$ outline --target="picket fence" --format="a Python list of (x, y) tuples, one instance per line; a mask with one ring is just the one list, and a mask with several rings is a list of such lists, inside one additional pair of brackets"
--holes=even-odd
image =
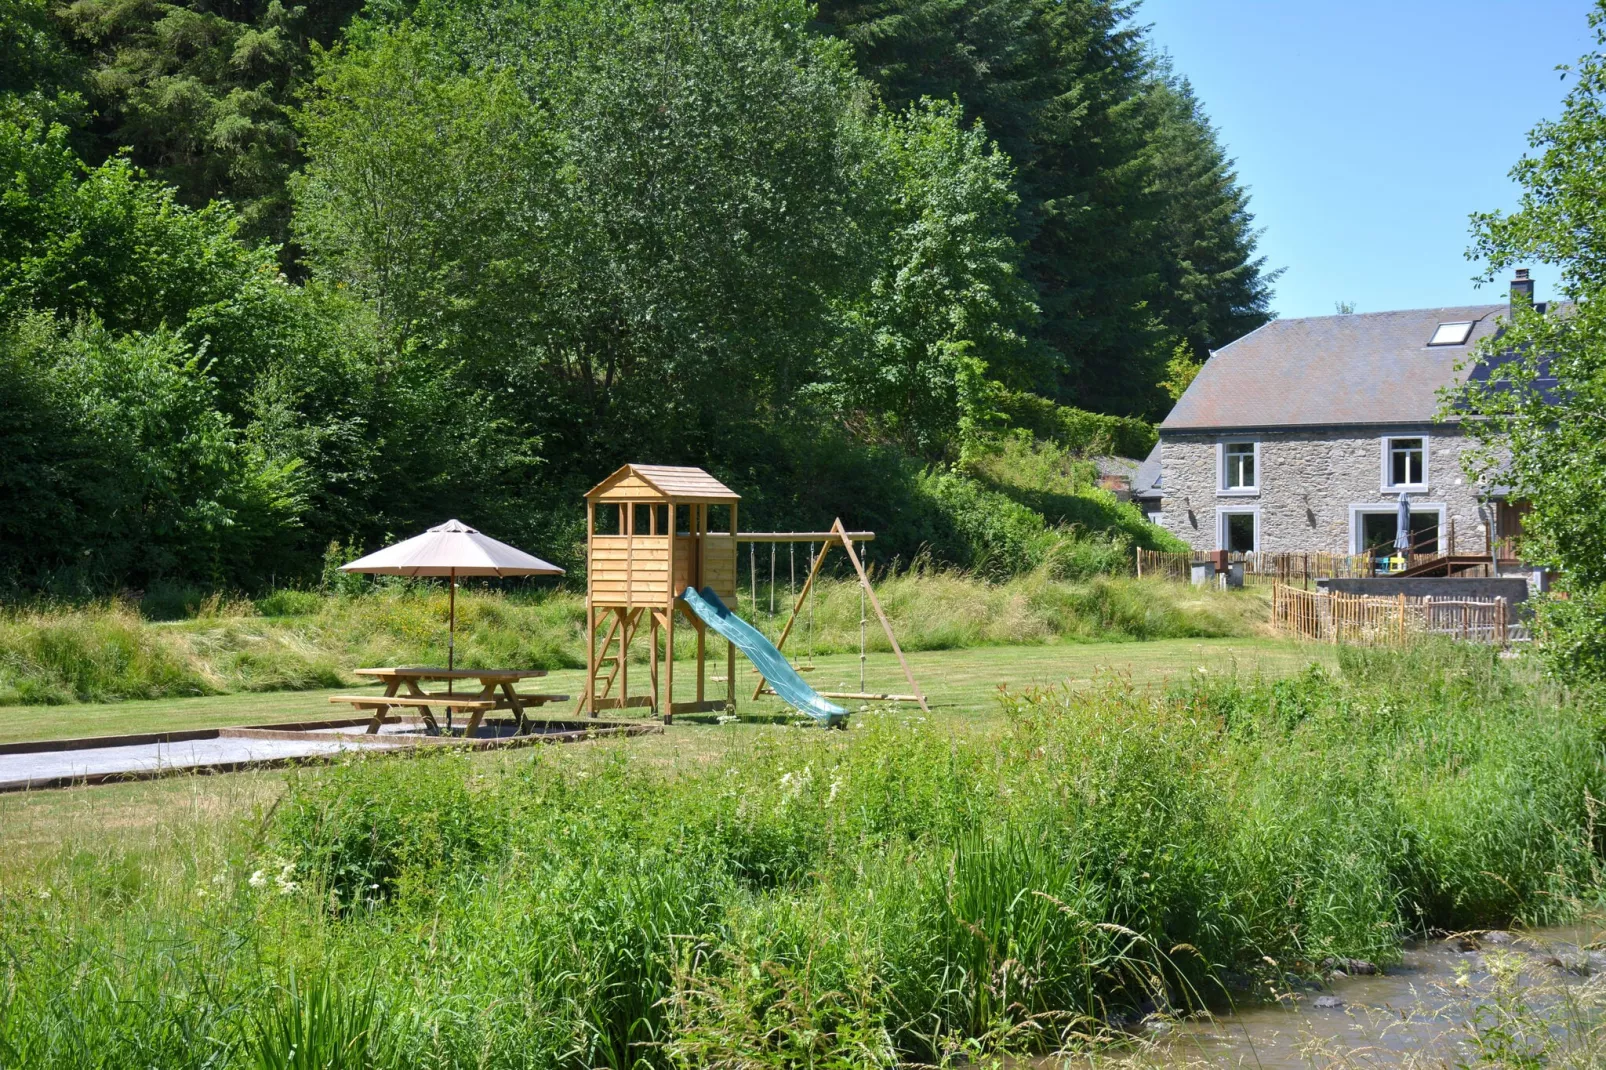
[(1324, 591), (1306, 591), (1279, 582), (1272, 588), (1272, 625), (1282, 632), (1312, 640), (1369, 644), (1403, 644), (1421, 635), (1443, 635), (1467, 641), (1505, 646), (1529, 638), (1526, 626), (1514, 617), (1506, 598), (1471, 599), (1341, 594)]

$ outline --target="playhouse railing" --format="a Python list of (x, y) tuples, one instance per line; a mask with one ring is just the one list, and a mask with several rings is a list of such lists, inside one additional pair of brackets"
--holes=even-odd
[[(1309, 588), (1317, 579), (1371, 577), (1374, 573), (1373, 559), (1366, 555), (1346, 555), (1315, 551), (1299, 553), (1228, 553), (1225, 558), (1229, 564), (1242, 564), (1246, 583), (1255, 585), (1294, 584)], [(1137, 553), (1137, 571), (1140, 576), (1157, 576), (1182, 582), (1189, 582), (1193, 565), (1215, 563), (1219, 554), (1203, 551), (1176, 553), (1139, 549)]]

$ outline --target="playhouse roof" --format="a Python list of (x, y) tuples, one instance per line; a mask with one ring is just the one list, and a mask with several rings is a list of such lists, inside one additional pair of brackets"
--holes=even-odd
[(673, 501), (677, 503), (706, 504), (736, 503), (740, 497), (704, 470), (690, 467), (626, 464), (589, 491), (585, 497), (599, 501)]

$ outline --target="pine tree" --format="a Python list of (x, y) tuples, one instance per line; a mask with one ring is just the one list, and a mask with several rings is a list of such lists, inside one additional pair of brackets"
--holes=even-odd
[(1096, 0), (821, 0), (823, 27), (852, 44), (860, 71), (899, 107), (925, 96), (959, 99), (969, 120), (979, 119), (1016, 166), (1020, 203), (1016, 236), (1025, 246), (1024, 270), (1042, 313), (1033, 340), (1053, 353), (1056, 375), (1038, 388), (1061, 400), (1106, 411), (1146, 414), (1162, 411), (1167, 400), (1157, 385), (1179, 340), (1200, 356), (1268, 319), (1271, 277), (1254, 254), (1255, 237), (1246, 196), (1191, 90), (1152, 58), (1127, 4)]
[(91, 162), (128, 147), (133, 162), (178, 189), (181, 203), (198, 208), (219, 197), (231, 200), (241, 214), (243, 236), (285, 242), (290, 214), (285, 181), (301, 160), (288, 111), (308, 74), (313, 43), (330, 45), (363, 4), (362, 0), (330, 0), (325, 3), (289, 6), (278, 0), (191, 0), (179, 4), (138, 0), (78, 0), (58, 11), (61, 31), (88, 66), (89, 102), (99, 114), (92, 128)]
[(1189, 83), (1160, 64), (1148, 95), (1155, 176), (1165, 205), (1157, 237), (1162, 251), (1161, 285), (1155, 298), (1155, 308), (1171, 335), (1185, 345), (1196, 365), (1208, 358), (1210, 351), (1246, 334), (1270, 319), (1271, 286), (1282, 271), (1267, 272), (1264, 257), (1256, 257), (1253, 217), (1247, 208), (1249, 199)]

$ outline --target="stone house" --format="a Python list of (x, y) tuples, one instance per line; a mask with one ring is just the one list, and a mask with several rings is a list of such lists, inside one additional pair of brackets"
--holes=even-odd
[[(1133, 496), (1153, 520), (1199, 551), (1326, 552), (1349, 554), (1385, 551), (1395, 543), (1401, 495), (1409, 501), (1413, 545), (1419, 554), (1448, 550), (1479, 553), (1494, 539), (1519, 533), (1521, 511), (1499, 486), (1481, 486), (1468, 477), (1461, 460), (1470, 443), (1455, 420), (1440, 417), (1440, 390), (1457, 382), (1478, 342), (1499, 332), (1510, 305), (1498, 304), (1272, 321), (1213, 354), (1159, 428), (1159, 442), (1134, 479)], [(1533, 284), (1522, 271), (1512, 289), (1531, 299)], [(1478, 364), (1469, 374), (1488, 375), (1490, 368)]]

